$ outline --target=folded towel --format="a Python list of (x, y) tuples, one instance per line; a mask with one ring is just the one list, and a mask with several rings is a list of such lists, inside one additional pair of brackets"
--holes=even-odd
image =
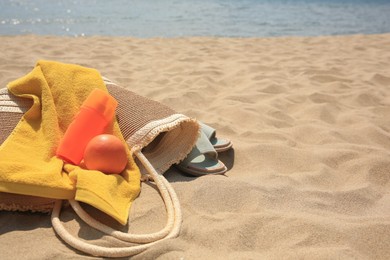
[[(47, 61), (39, 61), (34, 69), (29, 74), (9, 84), (8, 89), (12, 94), (21, 98), (31, 99), (34, 103), (25, 113), (11, 134), (0, 147), (0, 191), (3, 192), (57, 199), (75, 199), (89, 204), (101, 210), (123, 224), (127, 223), (128, 211), (132, 201), (138, 196), (140, 189), (140, 172), (128, 150), (128, 166), (121, 175), (109, 175), (96, 171), (89, 171), (73, 165), (65, 164), (55, 156), (56, 149), (63, 135), (89, 93), (95, 88), (108, 91), (98, 71), (80, 66)], [(110, 131), (125, 142), (117, 122), (112, 123)]]

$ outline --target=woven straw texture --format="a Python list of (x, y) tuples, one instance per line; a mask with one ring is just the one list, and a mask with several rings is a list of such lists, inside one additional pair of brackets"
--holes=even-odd
[[(176, 112), (170, 108), (158, 102), (148, 99), (119, 86), (108, 79), (104, 78), (107, 87), (110, 93), (119, 103), (117, 110), (117, 119), (123, 135), (133, 153), (142, 150), (143, 153), (159, 174), (163, 174), (170, 166), (181, 161), (191, 150), (197, 139), (199, 131), (199, 126), (196, 121)], [(30, 100), (16, 97), (5, 88), (0, 90), (0, 145), (6, 140), (22, 117), (23, 113), (27, 111), (32, 104)], [(56, 200), (52, 199), (6, 193), (0, 193), (0, 210), (17, 211), (50, 212), (54, 206)]]

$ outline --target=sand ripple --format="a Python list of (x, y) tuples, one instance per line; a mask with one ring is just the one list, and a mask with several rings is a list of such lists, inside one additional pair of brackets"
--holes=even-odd
[[(104, 75), (134, 91), (170, 106), (178, 111), (208, 123), (218, 129), (218, 135), (232, 139), (235, 149), (219, 156), (230, 169), (227, 175), (196, 178), (184, 176), (173, 168), (166, 175), (173, 184), (182, 203), (184, 214), (183, 230), (180, 237), (163, 243), (133, 259), (303, 259), (390, 259), (390, 253), (390, 48), (390, 34), (306, 38), (203, 38), (143, 39), (98, 37), (84, 38), (69, 38), (34, 36), (0, 37), (0, 85), (4, 86), (10, 81), (27, 73), (38, 59), (52, 59), (97, 68)], [(0, 247), (6, 258), (24, 258), (25, 248), (33, 250), (33, 258), (84, 258), (62, 244), (51, 232), (48, 216), (34, 216), (0, 212)], [(163, 205), (152, 186), (144, 185), (142, 195), (134, 204), (130, 229), (135, 232), (145, 232), (159, 229), (165, 222)], [(67, 224), (77, 230), (80, 221), (68, 211)], [(89, 233), (83, 225), (83, 237), (99, 237), (98, 233)], [(13, 228), (4, 228), (10, 222)], [(17, 247), (9, 245), (16, 241)], [(29, 224), (21, 225), (27, 219)]]

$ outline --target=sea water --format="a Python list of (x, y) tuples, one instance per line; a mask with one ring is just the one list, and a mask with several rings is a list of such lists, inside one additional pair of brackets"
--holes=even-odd
[(129, 36), (146, 38), (153, 37), (212, 36), (237, 37), (292, 36), (338, 35), (345, 34), (370, 34), (390, 32), (390, 0), (239, 0), (56, 0), (0, 0), (0, 35), (34, 34), (83, 36), (98, 35)]

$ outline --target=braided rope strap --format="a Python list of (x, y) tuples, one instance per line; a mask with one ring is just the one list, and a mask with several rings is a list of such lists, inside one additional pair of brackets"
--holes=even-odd
[(126, 257), (135, 255), (144, 251), (157, 243), (170, 238), (174, 238), (178, 236), (180, 232), (182, 221), (182, 214), (180, 204), (177, 196), (173, 188), (163, 175), (158, 174), (141, 151), (136, 151), (135, 154), (147, 171), (152, 177), (158, 188), (165, 204), (168, 217), (166, 226), (158, 232), (147, 234), (130, 234), (117, 231), (99, 222), (86, 213), (76, 201), (72, 200), (69, 202), (78, 216), (92, 227), (107, 234), (125, 242), (142, 243), (141, 245), (126, 247), (110, 247), (98, 246), (84, 241), (71, 235), (64, 227), (59, 218), (62, 204), (61, 200), (57, 200), (51, 216), (51, 221), (54, 229), (59, 236), (68, 244), (74, 248), (88, 254), (103, 257)]

